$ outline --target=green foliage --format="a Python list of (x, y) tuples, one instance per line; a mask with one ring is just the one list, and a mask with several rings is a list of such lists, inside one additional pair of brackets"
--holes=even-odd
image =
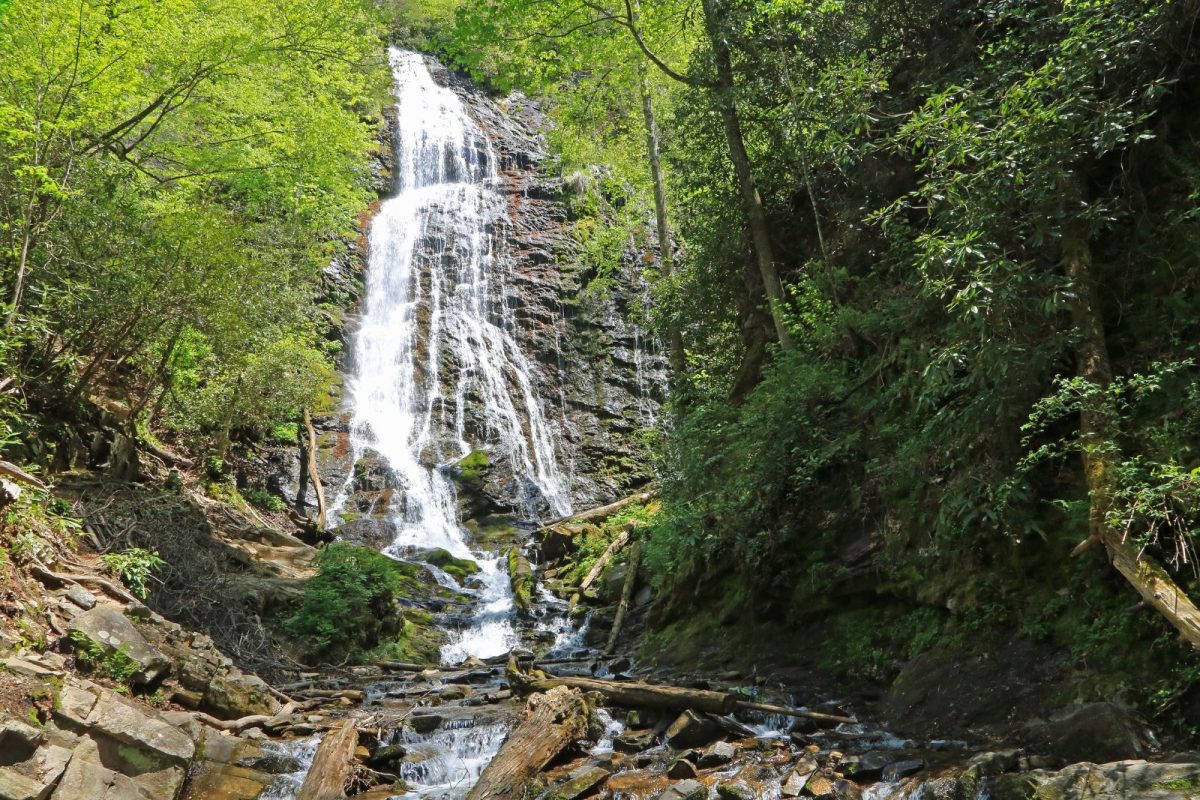
[(72, 631), (70, 637), (75, 647), (77, 659), (90, 669), (119, 684), (128, 686), (139, 669), (138, 664), (130, 658), (125, 646), (111, 651), (81, 631)]
[(374, 551), (335, 541), (327, 546), (318, 557), (318, 573), (305, 584), (300, 604), (284, 623), (286, 630), (300, 641), (310, 658), (339, 659), (348, 656), (357, 656), (381, 643), (389, 635), (394, 635), (402, 622), (396, 602), (403, 596), (411, 576), (402, 564)]
[[(233, 428), (268, 426), (321, 401), (330, 374), (315, 297), (336, 237), (351, 229), (368, 198), (365, 163), (386, 78), (376, 9), (363, 0), (264, 5), (244, 0), (48, 4), (35, 0), (11, 0), (0, 33), (6, 80), (0, 90), (0, 284), (4, 289), (6, 323), (0, 346), (5, 373), (18, 383), (37, 375), (37, 394), (70, 405), (99, 387), (128, 399), (131, 408), (223, 450)], [(0, 430), (12, 427), (11, 398), (0, 399)]]
[(105, 554), (100, 557), (107, 570), (121, 579), (133, 594), (143, 600), (147, 597), (150, 590), (147, 584), (153, 573), (166, 564), (157, 552), (135, 547), (120, 553)]
[(252, 505), (264, 510), (277, 513), (283, 512), (287, 509), (287, 505), (284, 499), (275, 494), (263, 489), (252, 489), (242, 493), (244, 498)]

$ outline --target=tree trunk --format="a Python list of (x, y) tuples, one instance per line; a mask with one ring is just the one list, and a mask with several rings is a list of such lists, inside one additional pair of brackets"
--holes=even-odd
[[(663, 279), (669, 281), (674, 273), (673, 249), (668, 221), (665, 184), (660, 155), (659, 137), (651, 92), (648, 80), (644, 77), (640, 84), (642, 107), (647, 137), (647, 150), (654, 187), (655, 210), (660, 257), (660, 271)], [(680, 325), (676, 316), (669, 309), (667, 313), (668, 363), (676, 384), (686, 375), (686, 357)]]
[(706, 29), (713, 51), (717, 77), (715, 92), (725, 131), (730, 155), (745, 211), (757, 262), (766, 293), (771, 317), (778, 340), (785, 350), (791, 348), (792, 340), (783, 318), (785, 302), (782, 286), (775, 264), (766, 215), (745, 144), (739, 116), (736, 107), (734, 74), (731, 55), (722, 33), (718, 0), (703, 0)]
[[(1075, 552), (1082, 552), (1088, 543), (1103, 543), (1112, 564), (1140, 594), (1143, 599), (1169, 621), (1193, 647), (1200, 648), (1200, 610), (1153, 558), (1141, 554), (1108, 523), (1115, 478), (1114, 471), (1119, 455), (1117, 423), (1109, 394), (1112, 378), (1112, 371), (1100, 309), (1086, 222), (1072, 217), (1063, 229), (1062, 262), (1064, 271), (1074, 288), (1071, 310), (1077, 338), (1076, 349), (1077, 375), (1096, 388), (1085, 400), (1080, 412), (1080, 437), (1086, 484), (1089, 494), (1089, 537)], [(1080, 213), (1083, 202), (1079, 178), (1075, 177), (1066, 189), (1069, 213)]]
[(530, 698), (524, 719), (511, 733), (468, 794), (466, 800), (518, 800), (525, 797), (528, 786), (543, 768), (575, 741), (587, 737), (589, 710), (581, 692), (564, 687), (556, 687)]
[(317, 446), (316, 437), (309, 410), (305, 409), (302, 414), (307, 438), (307, 471), (313, 485), (317, 503), (317, 512), (316, 523), (318, 531), (325, 531), (327, 524), (326, 505), (323, 487), (319, 474), (318, 466), (316, 460), (316, 452)]
[(641, 554), (641, 542), (636, 542), (632, 545), (627, 561), (627, 570), (620, 600), (608, 640), (603, 651), (606, 654), (612, 654), (630, 604), (636, 583)]
[(733, 695), (722, 692), (651, 684), (629, 681), (612, 681), (593, 678), (575, 677), (550, 677), (538, 672), (528, 675), (518, 672), (511, 663), (508, 676), (512, 686), (523, 691), (548, 691), (557, 687), (567, 687), (585, 692), (599, 692), (608, 702), (622, 707), (676, 710), (690, 709), (723, 715), (730, 713), (736, 708), (737, 698)]
[(344, 788), (354, 769), (354, 754), (358, 739), (358, 732), (351, 720), (347, 720), (341, 727), (328, 732), (320, 742), (311, 766), (297, 795), (297, 800), (339, 800), (346, 797)]
[(583, 511), (556, 520), (547, 525), (543, 529), (551, 528), (557, 525), (589, 521), (602, 520), (614, 515), (630, 505), (647, 502), (657, 497), (657, 491), (647, 491), (628, 496), (608, 504)]

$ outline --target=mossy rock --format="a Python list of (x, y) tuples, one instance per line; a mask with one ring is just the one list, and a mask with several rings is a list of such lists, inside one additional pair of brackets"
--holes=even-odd
[(460, 582), (479, 572), (480, 568), (474, 560), (457, 558), (444, 548), (434, 548), (429, 550), (422, 551), (414, 556), (419, 560), (440, 568)]

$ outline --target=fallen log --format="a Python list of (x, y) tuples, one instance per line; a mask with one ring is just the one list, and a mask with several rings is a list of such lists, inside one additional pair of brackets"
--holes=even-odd
[(345, 796), (345, 785), (353, 773), (355, 749), (358, 741), (358, 732), (352, 721), (348, 720), (339, 728), (332, 730), (323, 737), (317, 749), (311, 766), (295, 800), (342, 800)]
[(593, 565), (579, 586), (580, 593), (586, 591), (599, 576), (614, 556), (629, 543), (631, 539), (632, 524), (625, 528), (609, 545)]
[(142, 605), (140, 600), (111, 582), (96, 576), (55, 573), (43, 564), (35, 562), (31, 565), (31, 572), (43, 582), (50, 581), (59, 585), (73, 585), (90, 586), (100, 589), (114, 598), (131, 605)]
[(645, 503), (657, 497), (657, 491), (648, 491), (629, 496), (605, 505), (587, 510), (555, 520), (542, 527), (547, 528), (566, 523), (573, 523), (584, 522), (607, 518), (614, 515), (628, 506), (638, 503)]
[(565, 676), (551, 676), (542, 672), (522, 673), (512, 660), (507, 671), (510, 684), (519, 691), (544, 691), (556, 686), (565, 686), (587, 692), (598, 692), (611, 704), (631, 708), (650, 708), (682, 711), (688, 709), (726, 716), (739, 709), (848, 724), (858, 722), (854, 718), (777, 705), (740, 700), (738, 695), (730, 693), (629, 681), (615, 681), (596, 678)]
[(46, 484), (41, 480), (15, 465), (6, 461), (0, 460), (0, 475), (4, 475), (34, 486), (43, 489), (47, 488)]
[(432, 669), (437, 670), (436, 666), (394, 661), (380, 661), (375, 663), (382, 669), (386, 671), (409, 672), (421, 672)]
[(641, 553), (641, 542), (635, 542), (630, 549), (627, 565), (627, 569), (621, 597), (607, 643), (602, 652), (607, 655), (612, 653), (619, 635), (631, 601), (636, 582)]
[(510, 685), (519, 690), (529, 692), (544, 692), (557, 687), (569, 687), (585, 692), (598, 692), (611, 704), (631, 708), (650, 708), (676, 710), (691, 709), (719, 714), (728, 714), (735, 710), (737, 701), (735, 696), (721, 692), (650, 684), (639, 682), (611, 681), (597, 678), (526, 675), (510, 667), (509, 674)]
[(798, 717), (844, 724), (853, 724), (858, 722), (855, 718), (812, 711), (784, 706), (746, 701), (737, 701), (736, 708), (786, 716)]
[(575, 741), (586, 737), (590, 710), (581, 692), (560, 685), (530, 698), (523, 721), (518, 724), (467, 795), (466, 800), (517, 800), (525, 797), (529, 785), (544, 767)]

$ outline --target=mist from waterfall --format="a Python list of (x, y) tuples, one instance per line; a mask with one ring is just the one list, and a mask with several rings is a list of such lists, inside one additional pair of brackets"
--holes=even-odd
[(354, 351), (354, 373), (348, 385), (352, 413), (351, 440), (355, 461), (373, 450), (386, 461), (400, 486), (392, 513), (398, 534), (387, 552), (398, 556), (436, 546), (481, 564), (476, 619), (443, 649), (442, 658), (451, 663), (469, 655), (489, 657), (516, 645), (513, 605), (507, 577), (498, 557), (472, 551), (467, 532), (458, 519), (455, 489), (447, 468), (476, 449), (486, 449), (493, 462), (506, 458), (529, 508), (541, 505), (562, 516), (570, 512), (569, 493), (556, 463), (553, 434), (542, 409), (530, 363), (514, 339), (512, 315), (505, 309), (506, 286), (497, 251), (506, 214), (493, 146), (456, 93), (436, 83), (422, 55), (393, 49), (389, 54), (395, 82), (397, 175), (395, 195), (383, 203), (372, 224), (364, 309)]

